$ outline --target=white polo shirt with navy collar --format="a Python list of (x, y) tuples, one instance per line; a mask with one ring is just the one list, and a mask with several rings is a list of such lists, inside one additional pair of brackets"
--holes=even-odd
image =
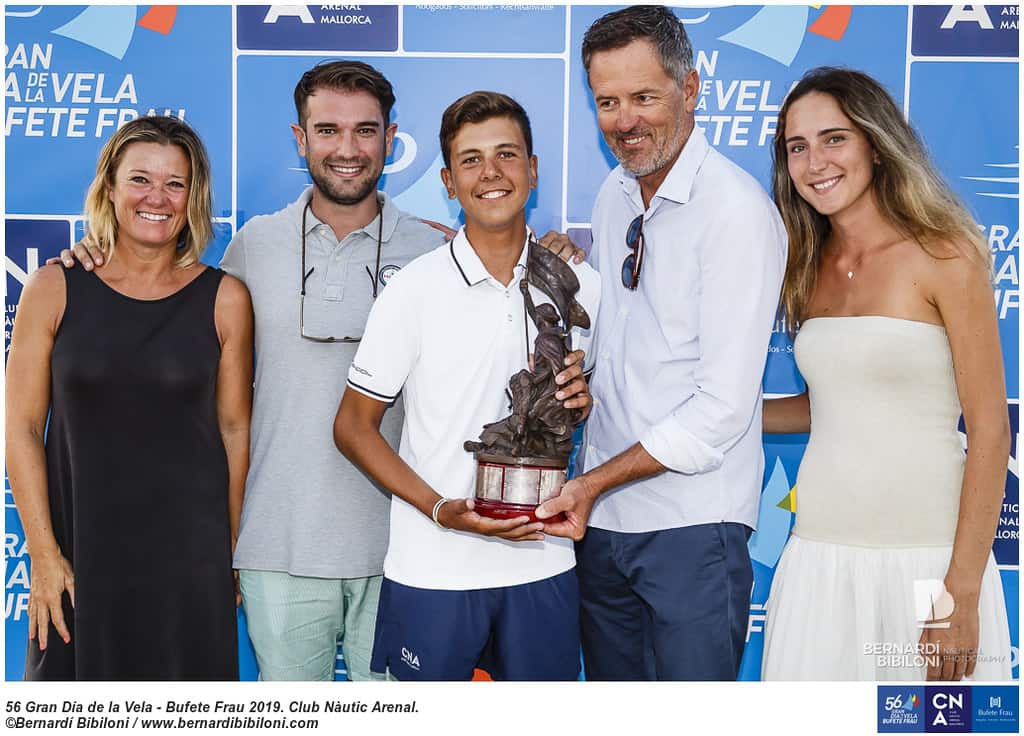
[[(531, 347), (537, 331), (527, 318), (519, 284), (525, 273), (527, 250), (524, 244), (511, 282), (506, 286), (489, 274), (462, 231), (450, 242), (420, 257), (395, 274), (372, 308), (364, 335), (349, 372), (348, 387), (380, 401), (391, 401), (402, 391), (406, 413), (398, 455), (441, 496), (466, 499), (474, 494), (476, 465), (472, 454), (462, 449), (465, 440), (477, 441), (484, 425), (502, 419), (511, 412), (506, 390), (510, 376), (527, 366), (527, 322)], [(576, 564), (571, 540), (547, 536), (543, 541), (519, 542), (438, 528), (429, 517), (395, 496), (391, 509), (390, 541), (384, 564), (384, 576), (403, 585), (431, 589), (468, 590), (511, 586), (543, 580), (571, 569)], [(580, 282), (578, 300), (596, 323), (601, 280), (589, 265), (571, 265)], [(574, 330), (573, 346), (586, 349), (591, 331)], [(551, 301), (531, 285), (531, 294), (536, 304)]]

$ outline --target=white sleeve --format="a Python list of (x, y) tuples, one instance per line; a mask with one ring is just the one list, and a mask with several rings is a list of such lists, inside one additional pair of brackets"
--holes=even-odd
[(734, 217), (717, 230), (715, 240), (702, 245), (700, 316), (700, 359), (694, 377), (698, 389), (642, 435), (639, 441), (649, 454), (670, 470), (691, 474), (708, 472), (720, 466), (726, 452), (747, 432), (761, 398), (761, 384), (770, 336), (776, 313), (785, 265), (787, 242), (783, 225), (774, 207), (768, 202), (750, 217)]
[(418, 316), (422, 311), (416, 307), (416, 285), (403, 270), (395, 274), (375, 301), (368, 318), (364, 334), (349, 370), (347, 386), (379, 401), (390, 403), (398, 396), (420, 353), (420, 334)]

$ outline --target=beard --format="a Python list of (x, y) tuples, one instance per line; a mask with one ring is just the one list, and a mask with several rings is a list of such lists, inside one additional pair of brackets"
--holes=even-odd
[(619, 137), (626, 138), (651, 133), (651, 129), (635, 129), (623, 134), (613, 134), (605, 136), (606, 141), (613, 154), (625, 170), (637, 178), (649, 176), (671, 164), (677, 159), (692, 129), (680, 124), (671, 131), (669, 138), (660, 140), (652, 136), (653, 148), (649, 151), (629, 151), (622, 148), (619, 143)]
[(335, 204), (349, 206), (358, 204), (376, 192), (378, 182), (383, 170), (383, 159), (376, 168), (373, 161), (368, 158), (364, 158), (353, 161), (334, 162), (334, 165), (357, 165), (365, 167), (366, 171), (363, 176), (357, 179), (343, 182), (339, 182), (333, 178), (326, 161), (322, 160), (314, 165), (309, 166), (309, 172), (314, 184), (324, 197)]

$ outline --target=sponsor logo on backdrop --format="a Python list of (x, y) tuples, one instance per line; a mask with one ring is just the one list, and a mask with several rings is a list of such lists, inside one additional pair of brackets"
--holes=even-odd
[[(758, 515), (758, 528), (751, 536), (748, 546), (751, 559), (757, 569), (761, 565), (765, 571), (772, 570), (778, 562), (788, 538), (794, 512), (796, 508), (796, 490), (789, 480), (781, 458), (776, 458), (767, 482), (762, 491)], [(758, 585), (760, 576), (755, 575), (754, 589), (752, 590), (746, 637), (748, 644), (753, 634), (763, 634), (766, 619), (766, 603), (769, 591), (769, 584)]]
[(316, 19), (311, 10), (317, 6), (289, 5), (272, 5), (267, 10), (263, 20), (264, 25), (275, 23), (282, 17), (294, 17), (304, 24), (314, 25), (318, 23), (330, 25), (373, 25), (373, 17), (363, 10), (361, 5), (322, 5)]
[(878, 711), (878, 732), (883, 733), (924, 733), (924, 714), (923, 699), (925, 694), (923, 687), (909, 687), (879, 686), (877, 695)]
[[(26, 541), (18, 525), (8, 524), (4, 537), (5, 603), (5, 621), (16, 622), (27, 618), (29, 591), (29, 559)], [(10, 487), (5, 474), (5, 511), (14, 509), (13, 497), (10, 492)]]
[(1019, 46), (1018, 29), (1019, 6), (1002, 4), (996, 5), (977, 5), (929, 6), (916, 5), (913, 10), (912, 53), (918, 56), (955, 56), (1014, 57), (1018, 55)]
[(1017, 252), (1019, 248), (1019, 231), (1015, 225), (1001, 224), (993, 224), (988, 226), (980, 226), (986, 235), (993, 260), (994, 280), (994, 298), (998, 316), (1000, 320), (1019, 315), (1019, 278)]
[[(1019, 313), (1019, 281), (1017, 252), (1019, 248), (1019, 230), (1016, 224), (994, 223), (978, 225), (986, 236), (993, 260), (995, 301), (998, 315), (1001, 320), (1007, 318), (1012, 310), (1016, 317)], [(983, 162), (978, 167), (978, 173), (962, 174), (961, 179), (972, 183), (973, 192), (976, 196), (991, 199), (1002, 199), (1019, 200), (1019, 146), (1015, 148), (1017, 155), (998, 161)]]
[(30, 275), (47, 259), (58, 254), (60, 250), (70, 245), (70, 226), (67, 220), (31, 220), (7, 219), (5, 225), (5, 268), (6, 272), (5, 333), (5, 354), (9, 350), (11, 333), (22, 288)]
[(343, 51), (364, 50), (393, 51), (397, 49), (398, 33), (398, 6), (365, 5), (272, 5), (268, 6), (241, 6), (237, 7), (238, 45), (241, 49), (290, 49)]
[[(104, 138), (123, 124), (142, 115), (159, 113), (185, 119), (186, 109), (138, 108), (140, 95), (133, 72), (119, 72), (69, 71), (61, 64), (63, 54), (80, 58), (71, 48), (44, 41), (40, 43), (19, 43), (5, 49), (5, 136), (64, 138)], [(155, 6), (137, 20), (136, 6), (89, 6), (70, 21), (51, 30), (50, 34), (67, 38), (98, 50), (119, 60), (123, 59), (133, 40), (136, 27), (143, 27), (166, 36), (172, 32), (177, 10), (176, 6)], [(14, 18), (35, 16), (14, 14)]]
[(1016, 453), (1019, 430), (1019, 403), (1008, 403), (1011, 444), (1011, 448), (1008, 465), (1005, 493), (1000, 512), (993, 550), (996, 561), (1001, 565), (1019, 565), (1019, 474)]
[[(777, 123), (777, 114), (789, 88), (769, 79), (715, 79), (719, 55), (717, 50), (708, 55), (698, 51), (696, 63), (702, 79), (701, 96), (696, 109), (696, 120), (706, 131), (711, 145), (750, 146), (763, 147), (773, 139)], [(722, 35), (717, 39), (760, 54), (787, 68), (794, 62), (808, 32), (839, 42), (845, 34), (853, 12), (851, 6), (831, 6), (822, 11), (812, 23), (808, 25), (810, 10), (807, 6), (766, 6), (744, 23)], [(702, 23), (708, 19), (710, 12), (695, 20), (681, 19), (686, 24)]]

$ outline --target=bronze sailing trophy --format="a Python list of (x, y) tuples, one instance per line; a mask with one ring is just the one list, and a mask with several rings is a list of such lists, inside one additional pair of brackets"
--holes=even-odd
[[(560, 389), (554, 377), (564, 369), (564, 358), (571, 350), (570, 329), (575, 326), (590, 329), (590, 317), (575, 299), (580, 283), (569, 265), (531, 239), (525, 276), (520, 283), (527, 315), (538, 329), (533, 349), (533, 368), (521, 370), (511, 377), (506, 393), (510, 396), (512, 413), (501, 420), (484, 426), (479, 442), (465, 441), (464, 450), (474, 453), (477, 464), (475, 510), (485, 517), (504, 519), (525, 515), (536, 521), (535, 508), (547, 499), (558, 494), (565, 481), (568, 462), (573, 446), (572, 436), (582, 410), (565, 408), (553, 395)], [(531, 284), (552, 300), (535, 307), (529, 290)], [(563, 514), (548, 521), (564, 521)]]

